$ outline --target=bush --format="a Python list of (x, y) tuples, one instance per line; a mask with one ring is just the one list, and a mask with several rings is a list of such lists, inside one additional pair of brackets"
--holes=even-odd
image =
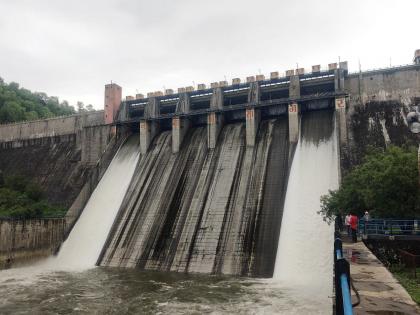
[(4, 178), (4, 185), (0, 185), (0, 217), (19, 219), (24, 219), (46, 217), (44, 216), (53, 217), (64, 216), (66, 211), (64, 208), (51, 205), (44, 199), (44, 194), (41, 188), (27, 179), (21, 176), (13, 176)]
[(360, 216), (368, 209), (374, 217), (399, 218), (412, 218), (419, 215), (420, 210), (419, 205), (420, 198), (418, 182), (417, 150), (413, 148), (407, 148), (391, 147), (384, 151), (371, 149), (361, 164), (353, 169), (348, 175), (343, 178), (342, 184), (338, 191), (329, 191), (329, 194), (321, 197), (321, 213), (325, 218), (330, 219), (337, 215), (343, 215), (352, 212)]

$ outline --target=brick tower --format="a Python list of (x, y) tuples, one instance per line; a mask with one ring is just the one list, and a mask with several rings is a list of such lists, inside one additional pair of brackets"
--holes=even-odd
[(113, 123), (116, 118), (116, 116), (120, 106), (122, 98), (122, 88), (118, 85), (114, 83), (109, 84), (105, 85), (105, 96), (104, 103), (105, 123), (109, 124)]

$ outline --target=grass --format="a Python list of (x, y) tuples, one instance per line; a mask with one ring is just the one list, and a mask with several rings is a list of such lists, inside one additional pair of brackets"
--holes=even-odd
[(415, 279), (413, 274), (412, 269), (392, 268), (391, 271), (396, 278), (407, 291), (415, 302), (420, 305), (420, 268), (416, 268), (417, 275), (417, 279), (416, 277)]

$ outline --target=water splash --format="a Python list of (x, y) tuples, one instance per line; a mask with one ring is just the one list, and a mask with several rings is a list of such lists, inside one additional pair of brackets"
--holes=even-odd
[(46, 260), (43, 265), (47, 267), (58, 268), (62, 270), (75, 269), (85, 269), (94, 267), (97, 260), (104, 245), (110, 229), (114, 221), (135, 170), (139, 157), (139, 152), (138, 137), (133, 136), (120, 148), (94, 191), (66, 241), (63, 244), (57, 256)]
[[(334, 126), (332, 113), (326, 112), (307, 113), (302, 119), (302, 132), (292, 164), (287, 190), (274, 274), (274, 278), (290, 287), (303, 288), (311, 295), (325, 301), (327, 306), (332, 304), (329, 297), (332, 293), (332, 257), (333, 235), (332, 226), (327, 225), (318, 213), (320, 209), (320, 197), (327, 193), (329, 189), (336, 189), (338, 185), (338, 159), (337, 136)], [(328, 124), (331, 128), (325, 128)]]

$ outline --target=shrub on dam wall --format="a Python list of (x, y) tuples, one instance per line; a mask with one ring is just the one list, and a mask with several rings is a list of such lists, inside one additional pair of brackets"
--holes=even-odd
[(393, 218), (411, 218), (420, 215), (420, 195), (418, 185), (417, 154), (417, 149), (413, 147), (407, 148), (402, 148), (391, 146), (385, 150), (377, 148), (370, 149), (360, 165), (356, 167), (344, 177), (340, 189), (335, 191), (330, 191), (328, 195), (321, 197), (322, 207), (321, 213), (327, 218), (331, 218), (335, 215), (344, 215), (351, 211), (361, 216), (365, 210), (369, 210), (373, 216), (378, 217)]
[(63, 216), (65, 213), (65, 208), (50, 205), (44, 198), (44, 193), (38, 185), (21, 176), (14, 176), (4, 177), (0, 172), (0, 218), (7, 218), (24, 219), (57, 216)]

